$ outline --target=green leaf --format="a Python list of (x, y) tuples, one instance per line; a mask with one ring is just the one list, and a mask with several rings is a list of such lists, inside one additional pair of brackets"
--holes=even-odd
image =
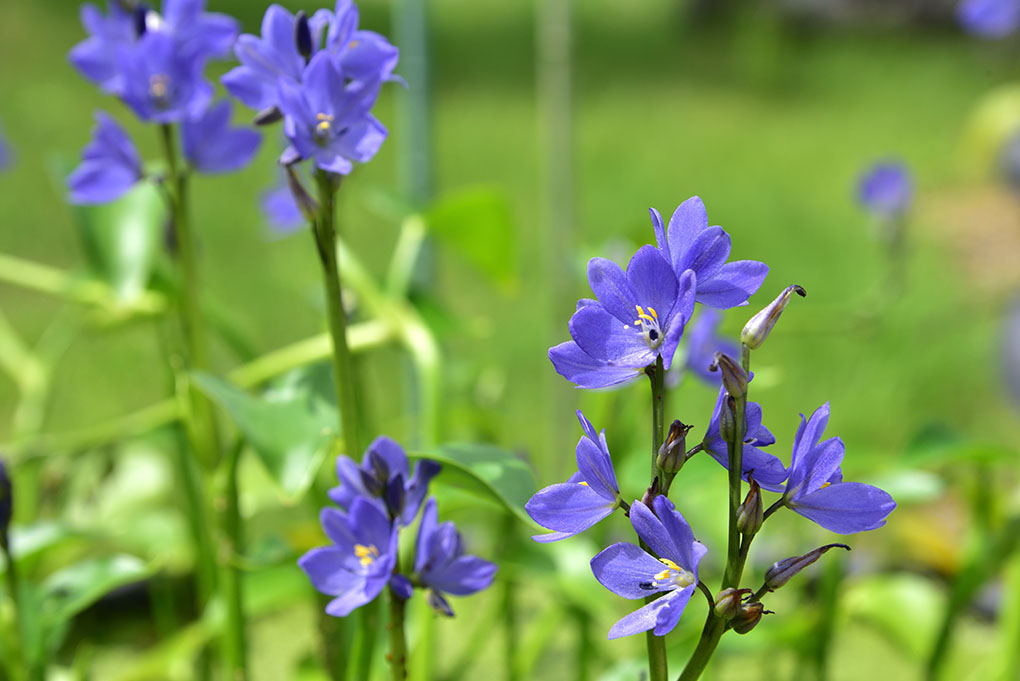
[(324, 394), (322, 371), (294, 371), (260, 397), (253, 396), (221, 378), (202, 372), (195, 373), (195, 384), (210, 399), (229, 414), (272, 478), (290, 502), (299, 499), (311, 484), (317, 471), (338, 437), (338, 418), (335, 408)]
[(510, 287), (516, 283), (517, 261), (517, 247), (509, 200), (505, 192), (495, 188), (482, 186), (463, 189), (446, 195), (435, 202), (424, 215), (427, 227), (444, 245), (459, 253), (499, 286)]
[(75, 206), (73, 211), (91, 269), (114, 289), (118, 299), (124, 302), (134, 301), (146, 289), (163, 236), (163, 228), (166, 218), (166, 208), (158, 189), (150, 182), (142, 182), (118, 200), (104, 204)]
[(154, 568), (135, 556), (122, 554), (85, 560), (56, 572), (45, 581), (41, 590), (41, 609), (46, 622), (50, 624), (66, 622), (110, 592), (124, 585), (145, 579), (154, 572)]
[(542, 530), (530, 518), (524, 510), (524, 505), (536, 491), (536, 483), (531, 470), (523, 460), (511, 453), (490, 445), (450, 443), (421, 452), (409, 453), (412, 459), (430, 459), (443, 465), (443, 470), (436, 479), (437, 483), (450, 485), (474, 492), (499, 504), (514, 514), (530, 527), (538, 531)]

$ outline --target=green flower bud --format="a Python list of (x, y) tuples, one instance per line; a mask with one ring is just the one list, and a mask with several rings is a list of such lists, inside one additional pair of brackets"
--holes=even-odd
[(764, 511), (760, 488), (758, 484), (752, 478), (750, 482), (750, 488), (742, 504), (738, 507), (737, 520), (737, 529), (745, 536), (751, 537), (760, 530), (764, 520)]
[(674, 474), (681, 469), (686, 459), (686, 436), (693, 426), (683, 424), (680, 420), (674, 420), (670, 427), (666, 438), (659, 449), (656, 461), (657, 467), (667, 474)]
[(846, 544), (833, 543), (818, 548), (804, 555), (787, 558), (776, 562), (766, 571), (765, 585), (770, 592), (783, 586), (795, 575), (816, 561), (832, 548), (842, 548), (848, 551), (852, 549)]

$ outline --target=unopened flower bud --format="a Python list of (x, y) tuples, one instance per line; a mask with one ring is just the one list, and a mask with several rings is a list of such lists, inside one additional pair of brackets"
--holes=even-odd
[(742, 330), (741, 342), (752, 349), (758, 348), (767, 338), (789, 301), (794, 292), (802, 297), (806, 297), (806, 292), (804, 288), (798, 285), (790, 285), (782, 293), (767, 306), (751, 318)]
[(311, 222), (315, 220), (319, 211), (319, 206), (316, 200), (306, 191), (293, 167), (289, 165), (285, 166), (287, 180), (289, 188), (301, 212), (305, 218)]
[(305, 11), (301, 10), (296, 14), (295, 29), (295, 37), (297, 49), (300, 55), (307, 61), (311, 56), (313, 48), (312, 37), (308, 17)]
[(788, 558), (775, 562), (767, 571), (765, 577), (765, 585), (771, 592), (783, 586), (795, 575), (818, 560), (823, 554), (833, 548), (842, 548), (849, 551), (850, 547), (844, 544), (834, 543), (818, 548), (804, 555)]
[(750, 488), (742, 504), (738, 507), (737, 516), (737, 528), (744, 535), (750, 537), (759, 532), (764, 520), (764, 509), (759, 485), (751, 478), (750, 483)]
[(727, 395), (723, 402), (721, 407), (719, 424), (721, 437), (726, 443), (743, 440), (742, 434), (738, 434), (737, 430), (735, 414), (736, 406), (735, 399), (731, 396)]
[(680, 420), (674, 420), (670, 427), (666, 438), (659, 449), (656, 461), (657, 467), (666, 473), (675, 473), (679, 471), (685, 462), (686, 456), (686, 436), (693, 426), (683, 424)]
[(728, 393), (735, 398), (746, 396), (749, 379), (747, 373), (737, 361), (724, 353), (716, 352), (712, 363), (709, 368), (710, 371), (722, 371), (722, 384)]
[(272, 106), (262, 110), (257, 113), (253, 121), (256, 126), (264, 126), (272, 124), (282, 120), (283, 114), (281, 110), (276, 106)]
[(0, 459), (0, 546), (5, 552), (8, 546), (8, 533), (13, 511), (13, 506), (12, 485), (4, 462)]
[(760, 621), (765, 611), (762, 602), (755, 602), (741, 606), (740, 610), (731, 621), (731, 626), (734, 631), (739, 634), (745, 634), (751, 631)]
[(717, 616), (726, 619), (731, 619), (737, 615), (740, 611), (744, 597), (752, 593), (752, 589), (746, 589), (728, 588), (723, 590), (717, 595), (715, 600), (714, 611)]

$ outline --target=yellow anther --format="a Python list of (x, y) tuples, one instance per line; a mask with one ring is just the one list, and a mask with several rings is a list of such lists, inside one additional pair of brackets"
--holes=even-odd
[(653, 323), (657, 322), (657, 316), (652, 316), (656, 314), (653, 308), (649, 308), (651, 314), (647, 313), (640, 305), (635, 305), (638, 315), (638, 319), (633, 323), (636, 325), (641, 325), (642, 320)]
[(354, 549), (355, 555), (359, 560), (360, 564), (364, 567), (370, 566), (379, 555), (379, 552), (376, 546), (372, 545), (367, 546), (359, 544), (355, 544)]
[(316, 126), (316, 130), (321, 134), (325, 134), (330, 130), (332, 121), (334, 120), (334, 116), (323, 113), (317, 113), (316, 119), (319, 121)]
[(657, 314), (654, 308), (648, 306), (648, 310), (651, 315), (656, 319), (657, 319)]
[(668, 569), (660, 572), (654, 575), (653, 578), (657, 581), (662, 581), (668, 579), (670, 575), (670, 571)]
[(831, 482), (824, 482), (819, 489), (823, 489), (831, 485)]
[(168, 96), (169, 92), (169, 77), (164, 74), (154, 74), (150, 76), (149, 83), (149, 90), (152, 97), (162, 100)]
[(355, 48), (359, 45), (359, 41), (357, 40), (351, 40), (348, 44), (348, 48), (351, 49)]
[(665, 565), (666, 565), (668, 569), (673, 571), (680, 572), (681, 568), (677, 564), (671, 560), (666, 558), (660, 558), (659, 561)]
[(585, 486), (589, 486), (587, 482), (583, 481), (580, 481), (578, 484)]

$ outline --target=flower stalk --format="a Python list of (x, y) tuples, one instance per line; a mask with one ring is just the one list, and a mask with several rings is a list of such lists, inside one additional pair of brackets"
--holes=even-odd
[[(655, 488), (663, 473), (658, 463), (658, 454), (664, 440), (664, 384), (665, 372), (663, 358), (659, 355), (654, 366), (647, 369), (651, 384), (652, 406), (652, 436), (650, 489)], [(668, 666), (664, 636), (658, 636), (650, 629), (646, 634), (650, 681), (665, 681), (668, 677)], [(645, 598), (645, 603), (650, 603), (661, 594)], [(649, 551), (648, 547), (643, 540), (639, 543), (642, 549)], [(668, 494), (668, 489), (662, 489), (661, 494)]]

